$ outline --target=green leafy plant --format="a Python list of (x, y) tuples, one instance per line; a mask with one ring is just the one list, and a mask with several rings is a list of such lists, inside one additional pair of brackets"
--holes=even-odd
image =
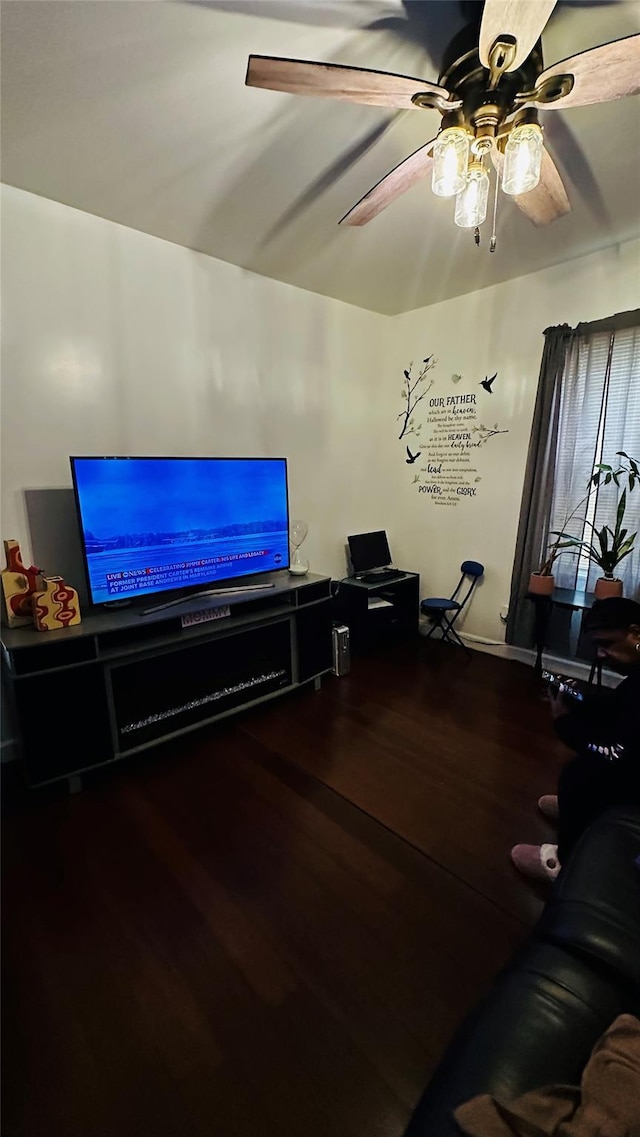
[(597, 464), (589, 483), (595, 488), (599, 487), (601, 483), (605, 485), (609, 484), (613, 481), (616, 486), (620, 487), (620, 477), (624, 474), (628, 475), (629, 490), (633, 491), (636, 483), (640, 481), (640, 462), (633, 459), (624, 452), (616, 452), (616, 457), (624, 459), (617, 470), (607, 464)]
[[(545, 577), (551, 575), (555, 560), (566, 550), (571, 549), (577, 552), (579, 545), (595, 563), (600, 564), (588, 551), (592, 546), (589, 541), (581, 541), (565, 531), (567, 526), (599, 487), (613, 483), (620, 488), (621, 479), (626, 478), (630, 493), (640, 481), (640, 461), (632, 458), (624, 452), (616, 452), (616, 457), (622, 459), (615, 469), (611, 464), (600, 463), (596, 465), (587, 485), (587, 494), (565, 517), (560, 531), (553, 531), (551, 535), (556, 538), (547, 548), (544, 560), (537, 574)], [(594, 545), (595, 555), (600, 555), (603, 551), (611, 557), (613, 547), (609, 545), (609, 537), (614, 538), (615, 532), (606, 526), (598, 532), (591, 524), (600, 547), (600, 554)], [(622, 558), (632, 551), (636, 534), (631, 538), (627, 538), (625, 529), (622, 545), (629, 539), (631, 544), (614, 563), (614, 567)], [(626, 489), (623, 494), (624, 501), (621, 515), (623, 518), (626, 505)], [(616, 529), (622, 532), (616, 519)], [(604, 549), (600, 541), (605, 541)], [(604, 569), (605, 573), (613, 571)]]
[(637, 532), (628, 537), (628, 529), (622, 527), (626, 505), (626, 488), (622, 494), (617, 508), (615, 530), (606, 525), (598, 530), (591, 522), (585, 521), (594, 534), (592, 540), (575, 538), (566, 533), (559, 533), (557, 537), (564, 538), (561, 548), (572, 548), (578, 552), (584, 552), (592, 562), (601, 568), (605, 576), (612, 577), (614, 571), (620, 562), (632, 552)]
[[(539, 569), (537, 575), (542, 576), (551, 576), (554, 564), (556, 560), (564, 549), (568, 547), (568, 544), (557, 540), (548, 547), (546, 557)], [(566, 520), (567, 523), (572, 518), (568, 517)]]
[[(595, 564), (602, 569), (605, 576), (610, 578), (621, 561), (633, 551), (637, 531), (630, 535), (628, 529), (622, 527), (627, 503), (627, 490), (625, 486), (618, 503), (614, 530), (606, 525), (599, 530), (588, 520), (584, 518), (584, 523), (591, 529), (592, 535), (590, 539), (577, 538), (564, 531), (551, 533), (555, 536), (558, 550), (571, 549), (578, 555), (583, 553)], [(628, 482), (629, 492), (633, 491), (636, 484), (640, 482), (640, 463), (623, 452), (617, 452), (616, 456), (624, 460), (615, 471), (609, 464), (598, 464), (589, 482), (590, 488), (588, 496), (601, 485), (614, 484), (619, 487), (621, 477), (625, 476)]]
[(574, 538), (567, 535), (564, 531), (566, 527), (576, 514), (588, 500), (591, 495), (595, 490), (595, 485), (589, 489), (586, 496), (566, 515), (562, 524), (562, 530), (551, 534), (555, 539), (547, 548), (544, 561), (538, 571), (538, 576), (551, 576), (555, 562), (564, 550), (573, 547)]

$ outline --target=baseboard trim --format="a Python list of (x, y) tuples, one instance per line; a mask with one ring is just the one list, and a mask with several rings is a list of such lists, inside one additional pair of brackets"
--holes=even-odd
[(509, 658), (509, 646), (498, 641), (486, 639), (469, 633), (459, 632), (460, 638), (471, 648), (476, 649), (484, 653), (504, 658)]
[[(494, 641), (489, 641), (467, 633), (460, 633), (461, 638), (470, 648), (492, 655), (517, 661), (533, 667), (536, 659), (536, 650), (523, 648)], [(549, 653), (543, 653), (543, 667), (551, 671), (556, 671), (573, 678), (587, 681), (590, 673), (590, 666), (587, 662), (575, 659), (568, 659)], [(615, 687), (621, 680), (621, 676), (608, 670), (602, 670), (602, 686)]]

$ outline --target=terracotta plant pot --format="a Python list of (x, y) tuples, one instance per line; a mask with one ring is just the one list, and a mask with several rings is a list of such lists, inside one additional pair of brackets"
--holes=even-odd
[(622, 596), (623, 592), (623, 584), (622, 580), (611, 578), (605, 576), (598, 579), (595, 584), (594, 592), (596, 599), (604, 599), (614, 597)]
[(532, 594), (537, 595), (548, 596), (552, 594), (555, 586), (555, 579), (553, 574), (543, 575), (536, 572), (530, 574), (528, 591)]

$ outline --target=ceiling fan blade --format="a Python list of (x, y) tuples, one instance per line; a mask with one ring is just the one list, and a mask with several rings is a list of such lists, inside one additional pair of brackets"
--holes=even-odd
[(351, 226), (360, 226), (364, 225), (386, 208), (389, 204), (417, 182), (429, 174), (432, 164), (432, 149), (436, 139), (433, 139), (417, 150), (393, 169), (359, 200), (351, 210), (341, 218), (339, 223)]
[(639, 93), (640, 89), (640, 33), (599, 46), (562, 61), (545, 70), (537, 79), (537, 87), (545, 85), (554, 78), (569, 74), (573, 75), (574, 81), (572, 89), (565, 95), (552, 102), (542, 101), (540, 105), (546, 110), (561, 109), (610, 101)]
[(556, 0), (485, 0), (480, 31), (479, 51), (481, 63), (486, 68), (490, 67), (489, 55), (494, 42), (502, 35), (507, 35), (516, 39), (516, 51), (513, 59), (505, 71), (515, 71), (528, 56), (539, 38), (556, 4)]
[(405, 109), (417, 109), (411, 99), (414, 94), (430, 94), (447, 103), (447, 107), (454, 109), (461, 105), (459, 100), (453, 99), (445, 88), (424, 80), (367, 69), (349, 67), (340, 65), (267, 56), (250, 55), (245, 85), (295, 94), (325, 97), (365, 104)]
[[(525, 193), (513, 197), (515, 204), (533, 223), (536, 227), (541, 227), (572, 211), (571, 207), (563, 182), (551, 155), (545, 146), (543, 153), (540, 180), (535, 188)], [(491, 152), (494, 166), (501, 176), (505, 157), (495, 148)]]

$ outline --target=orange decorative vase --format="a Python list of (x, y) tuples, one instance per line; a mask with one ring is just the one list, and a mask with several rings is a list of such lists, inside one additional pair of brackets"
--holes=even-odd
[(81, 623), (81, 618), (77, 591), (65, 584), (63, 577), (44, 577), (44, 589), (33, 596), (33, 618), (37, 631), (59, 630)]
[(27, 567), (23, 564), (19, 543), (15, 540), (5, 540), (6, 568), (1, 572), (3, 605), (2, 613), (3, 621), (11, 628), (33, 623), (33, 608), (32, 603), (34, 594), (43, 587), (43, 578), (39, 569), (33, 566)]
[(614, 597), (618, 597), (623, 595), (623, 581), (606, 575), (596, 580), (594, 590), (595, 597), (598, 599), (604, 599)]
[(555, 585), (555, 577), (551, 574), (544, 575), (536, 572), (530, 574), (528, 592), (534, 595), (549, 596), (553, 593)]

